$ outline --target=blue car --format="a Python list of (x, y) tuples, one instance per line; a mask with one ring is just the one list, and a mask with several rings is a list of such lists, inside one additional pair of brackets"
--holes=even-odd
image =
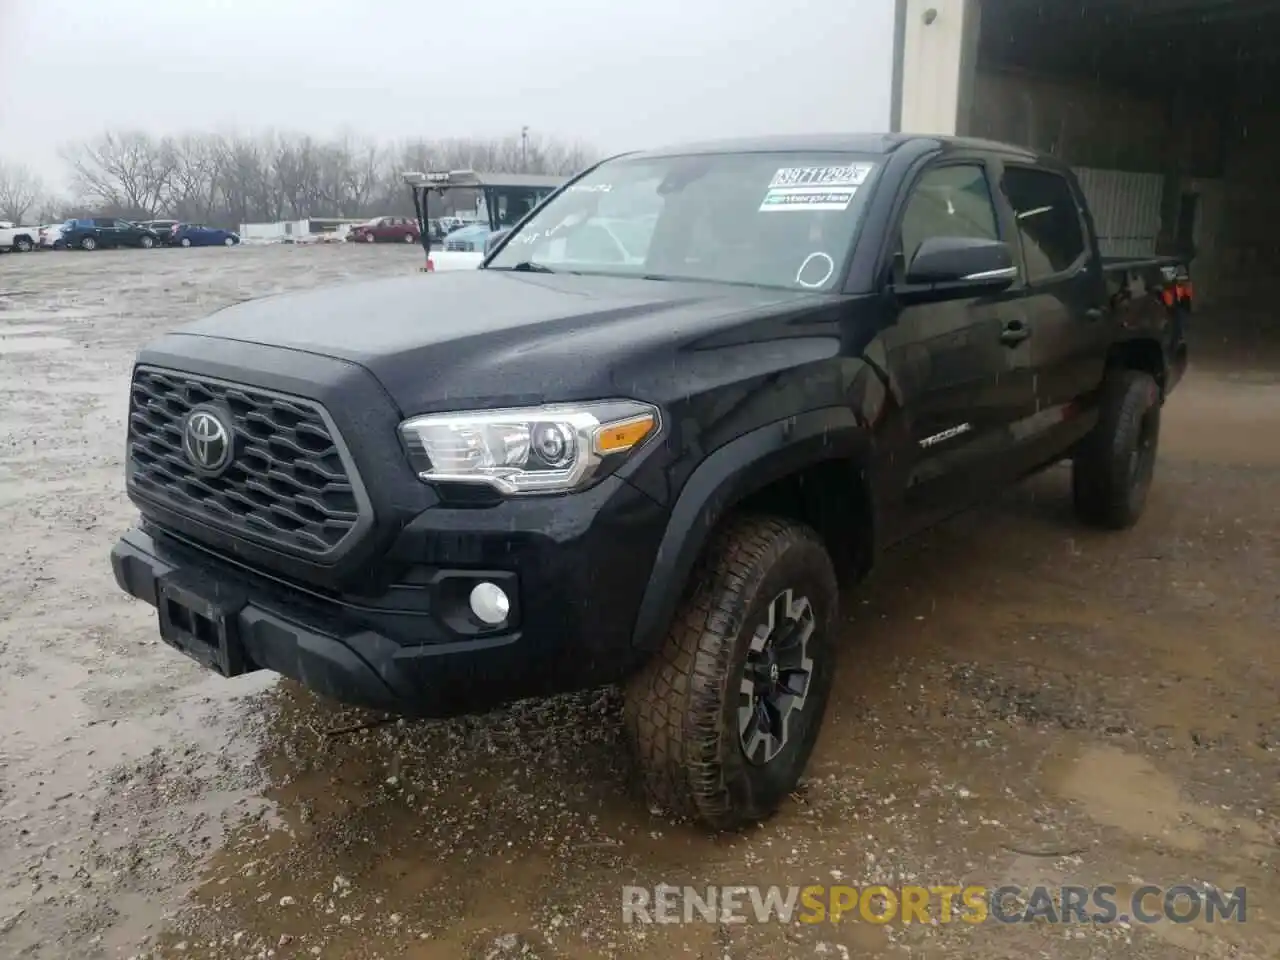
[(449, 251), (483, 251), (485, 240), (491, 231), (487, 225), (481, 224), (474, 224), (469, 226), (460, 227), (447, 234), (444, 240), (444, 250)]
[(217, 245), (232, 246), (240, 243), (240, 236), (233, 231), (205, 226), (200, 224), (189, 224), (183, 223), (174, 227), (169, 239), (169, 244), (184, 247)]

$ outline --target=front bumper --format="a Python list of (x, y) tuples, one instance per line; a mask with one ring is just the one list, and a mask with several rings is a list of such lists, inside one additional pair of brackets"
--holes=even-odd
[[(261, 669), (278, 672), (329, 698), (409, 715), (441, 717), (482, 711), (520, 698), (588, 688), (622, 679), (640, 660), (631, 640), (636, 614), (665, 524), (665, 511), (645, 494), (618, 478), (608, 478), (590, 490), (569, 497), (523, 499), (487, 508), (431, 508), (407, 525), (381, 562), (403, 575), (378, 597), (355, 598), (284, 579), (267, 570), (253, 569), (147, 524), (128, 530), (111, 552), (113, 571), (120, 588), (165, 613), (167, 584), (184, 583), (205, 596), (218, 598), (228, 615), (222, 662), (179, 649), (228, 675)], [(469, 586), (482, 580), (498, 582), (514, 599), (508, 623), (488, 629), (466, 615)]]

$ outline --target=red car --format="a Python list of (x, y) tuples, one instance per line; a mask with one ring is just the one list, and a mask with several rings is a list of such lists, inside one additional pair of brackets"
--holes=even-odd
[(418, 243), (420, 235), (419, 227), (414, 219), (394, 216), (383, 216), (352, 227), (347, 236), (347, 240), (361, 242), (389, 242)]

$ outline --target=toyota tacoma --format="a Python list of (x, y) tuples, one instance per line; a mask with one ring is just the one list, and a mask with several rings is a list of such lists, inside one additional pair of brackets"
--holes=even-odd
[(128, 411), (127, 490), (141, 516), (111, 552), (118, 585), (157, 608), (160, 637), (223, 676), (272, 670), (336, 700), (430, 718), (483, 711), (517, 699), (619, 683), (625, 690), (624, 719), (650, 801), (674, 815), (729, 829), (767, 818), (798, 783), (821, 727), (839, 647), (837, 572), (864, 573), (887, 547), (1057, 462), (1071, 461), (1071, 496), (1081, 522), (1119, 530), (1138, 521), (1153, 477), (1162, 406), (1188, 362), (1181, 334), (1191, 286), (1182, 262), (1103, 258), (1078, 180), (1055, 159), (987, 141), (900, 135), (846, 135), (723, 142), (615, 156), (580, 173), (492, 242), (480, 269), (367, 281), (235, 304), (146, 345), (135, 360)]

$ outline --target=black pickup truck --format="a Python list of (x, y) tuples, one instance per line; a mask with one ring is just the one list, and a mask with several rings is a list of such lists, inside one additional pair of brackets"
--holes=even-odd
[(274, 670), (334, 699), (427, 717), (481, 711), (520, 698), (622, 683), (626, 720), (651, 802), (722, 829), (766, 818), (799, 780), (819, 731), (837, 656), (837, 571), (865, 572), (885, 548), (1059, 461), (1072, 460), (1072, 498), (1082, 522), (1119, 530), (1138, 520), (1153, 476), (1162, 405), (1187, 365), (1182, 333), (1187, 271), (1173, 260), (1104, 262), (1078, 181), (1060, 162), (1007, 145), (978, 141), (894, 135), (792, 138), (709, 144), (612, 157), (574, 178), (493, 243), (481, 269), (370, 281), (236, 304), (144, 347), (133, 371), (127, 438), (127, 490), (142, 515), (111, 552), (119, 586), (158, 608), (159, 633), (169, 644), (224, 675)]

